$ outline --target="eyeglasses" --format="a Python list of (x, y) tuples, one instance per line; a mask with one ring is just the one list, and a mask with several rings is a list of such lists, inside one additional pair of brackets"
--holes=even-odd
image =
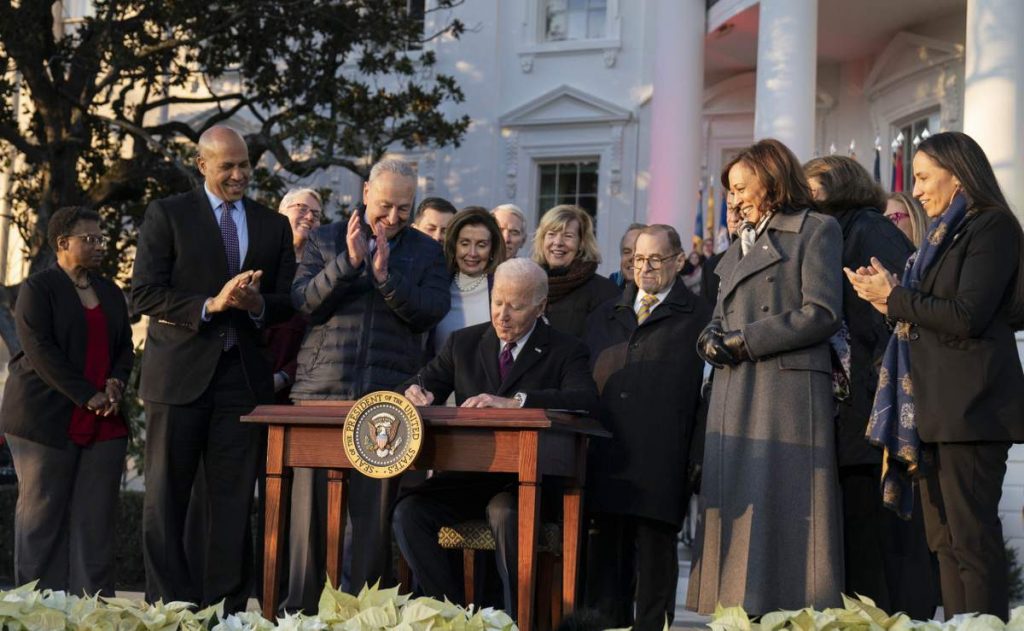
[(909, 219), (909, 213), (902, 211), (895, 211), (885, 215), (892, 223), (897, 224), (902, 221)]
[(88, 245), (102, 247), (108, 244), (108, 239), (106, 236), (97, 234), (75, 234), (71, 235), (67, 235), (67, 238), (78, 238)]
[(309, 214), (317, 218), (321, 218), (321, 210), (317, 208), (312, 207), (302, 203), (293, 203), (286, 207), (289, 209), (294, 209), (303, 214)]
[(632, 260), (634, 268), (639, 269), (644, 269), (645, 265), (649, 265), (651, 270), (657, 271), (663, 266), (664, 262), (675, 258), (679, 253), (678, 251), (663, 257), (652, 256), (648, 257), (642, 256), (634, 256)]

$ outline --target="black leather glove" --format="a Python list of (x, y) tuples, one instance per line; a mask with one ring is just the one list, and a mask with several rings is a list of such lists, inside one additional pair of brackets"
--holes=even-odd
[(703, 331), (698, 339), (697, 348), (698, 355), (703, 359), (717, 368), (722, 368), (726, 365), (734, 365), (738, 362), (731, 354), (724, 344), (723, 339), (724, 333), (718, 326), (710, 325)]
[(725, 333), (722, 339), (724, 345), (731, 356), (735, 359), (736, 363), (747, 361), (752, 359), (746, 345), (745, 340), (741, 332), (737, 330)]

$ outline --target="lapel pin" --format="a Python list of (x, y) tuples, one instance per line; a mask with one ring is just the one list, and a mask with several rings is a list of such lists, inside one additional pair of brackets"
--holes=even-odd
[(540, 353), (542, 352), (541, 349), (542, 348), (536, 347), (534, 348), (535, 352)]

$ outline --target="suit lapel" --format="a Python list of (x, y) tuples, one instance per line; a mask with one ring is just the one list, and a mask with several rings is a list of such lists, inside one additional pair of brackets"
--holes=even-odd
[(485, 376), (487, 386), (484, 392), (496, 392), (501, 385), (501, 381), (498, 369), (498, 355), (500, 351), (499, 341), (494, 331), (493, 327), (487, 327), (477, 347), (478, 359), (478, 363), (481, 367)]
[(253, 201), (243, 197), (242, 203), (246, 218), (248, 241), (248, 245), (245, 259), (241, 265), (240, 270), (245, 270), (251, 268), (252, 264), (253, 253), (257, 250), (257, 246), (261, 233), (262, 225), (261, 216)]
[(216, 216), (204, 189), (201, 188), (195, 191), (196, 201), (194, 207), (197, 211), (197, 237), (206, 241), (206, 249), (211, 252), (214, 259), (214, 270), (218, 271), (223, 282), (228, 279), (228, 268), (226, 255), (219, 225), (216, 220)]
[(970, 227), (971, 221), (967, 220), (962, 226), (953, 236), (949, 244), (945, 246), (943, 250), (935, 261), (926, 272), (921, 284), (921, 290), (925, 293), (931, 293), (938, 276), (938, 272), (941, 267), (944, 260), (956, 246), (960, 239), (962, 239)]
[(741, 249), (738, 238), (727, 250), (715, 268), (714, 272), (719, 278), (719, 298), (724, 297), (732, 288), (732, 277), (741, 259)]
[[(514, 391), (513, 385), (549, 352), (549, 326), (538, 320), (533, 332), (525, 342), (516, 359), (506, 379), (502, 382), (496, 396), (504, 396), (508, 393)], [(495, 353), (493, 362), (497, 367), (497, 356)]]
[(739, 259), (732, 268), (730, 277), (722, 276), (724, 282), (721, 291), (720, 299), (728, 296), (743, 280), (782, 259), (782, 256), (775, 243), (772, 231), (769, 229), (757, 240), (749, 253), (741, 258), (738, 257), (741, 250), (738, 240), (729, 250), (717, 269), (721, 269), (731, 255)]
[(628, 338), (637, 327), (637, 320), (635, 312), (633, 308), (638, 291), (635, 286), (630, 285), (630, 287), (624, 291), (621, 298), (612, 309), (609, 317), (613, 319), (626, 331)]

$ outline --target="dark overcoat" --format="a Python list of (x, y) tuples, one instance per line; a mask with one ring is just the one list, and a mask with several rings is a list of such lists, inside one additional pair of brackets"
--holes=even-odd
[(701, 494), (702, 515), (686, 606), (709, 615), (717, 605), (741, 605), (752, 615), (782, 609), (839, 606), (843, 579), (841, 507), (837, 474), (829, 338), (840, 326), (842, 310), (841, 230), (834, 219), (812, 211), (777, 211), (746, 257), (741, 255), (740, 242), (734, 242), (715, 270), (722, 282), (712, 321), (727, 331), (741, 331), (753, 360), (716, 371), (707, 420)]
[(586, 320), (592, 312), (604, 302), (618, 295), (619, 289), (612, 280), (594, 273), (589, 280), (571, 292), (555, 301), (549, 299), (545, 314), (551, 326), (557, 330), (575, 337), (579, 340), (583, 338)]
[[(839, 467), (881, 463), (881, 451), (868, 443), (865, 433), (877, 386), (879, 364), (889, 340), (890, 332), (884, 317), (866, 301), (859, 299), (849, 280), (843, 276), (844, 319), (849, 330), (851, 359), (850, 396), (838, 404), (837, 446)], [(900, 275), (908, 258), (914, 249), (908, 238), (887, 218), (875, 208), (857, 208), (834, 214), (843, 231), (843, 266), (853, 269), (870, 265), (871, 256), (878, 258), (886, 268)]]
[(592, 511), (640, 516), (680, 526), (687, 509), (686, 477), (689, 449), (703, 377), (703, 362), (696, 353), (696, 340), (710, 318), (711, 308), (691, 293), (678, 278), (671, 291), (642, 324), (638, 325), (633, 307), (638, 289), (628, 285), (621, 297), (605, 302), (587, 321), (585, 341), (590, 349), (595, 378), (601, 395), (600, 421), (613, 434), (612, 438), (591, 440), (588, 501)]

